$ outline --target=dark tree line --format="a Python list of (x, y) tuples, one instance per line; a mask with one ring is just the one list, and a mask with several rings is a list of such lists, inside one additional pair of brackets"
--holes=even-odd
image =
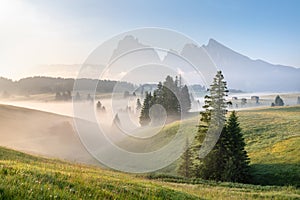
[[(56, 94), (58, 92), (63, 93), (61, 92), (72, 91), (73, 89), (75, 79), (71, 78), (63, 78), (41, 77), (32, 77), (21, 79), (18, 81), (12, 81), (12, 80), (0, 77), (0, 91), (6, 91), (10, 94), (28, 95), (35, 94), (52, 93)], [(113, 92), (115, 86), (118, 84), (117, 91), (114, 92), (122, 92), (127, 90), (130, 91), (134, 90), (134, 85), (130, 83), (126, 82), (122, 82), (107, 80), (85, 79), (79, 79), (75, 81), (77, 81), (81, 87), (76, 90), (89, 90), (93, 86), (97, 84), (96, 91), (100, 93), (109, 93)]]
[[(228, 91), (221, 71), (219, 71), (214, 79), (213, 83), (210, 88), (210, 95), (205, 96), (205, 105), (202, 107), (206, 110), (200, 113), (201, 119), (198, 132), (195, 137), (194, 143), (187, 148), (186, 149), (181, 158), (181, 163), (178, 169), (178, 173), (188, 178), (193, 177), (220, 181), (243, 182), (248, 182), (250, 178), (249, 165), (249, 159), (245, 150), (245, 144), (241, 129), (238, 122), (238, 117), (234, 111), (230, 114), (229, 118), (226, 122), (226, 102), (225, 97)], [(212, 133), (208, 131), (208, 127), (213, 127), (222, 125), (222, 122), (225, 123), (217, 142), (211, 151), (202, 159), (199, 156), (199, 152), (205, 136)]]
[(176, 116), (187, 113), (191, 107), (191, 103), (189, 91), (186, 85), (182, 86), (177, 77), (174, 81), (171, 76), (167, 76), (163, 83), (159, 82), (156, 91), (155, 89), (152, 95), (150, 92), (146, 92), (144, 101), (143, 102), (142, 108), (140, 116), (140, 122), (141, 126), (149, 124), (150, 120), (149, 111), (151, 107), (155, 104), (160, 104), (165, 110), (168, 115), (172, 116)]

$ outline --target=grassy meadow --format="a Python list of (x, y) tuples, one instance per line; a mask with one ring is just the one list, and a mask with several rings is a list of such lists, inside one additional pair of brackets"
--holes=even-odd
[(186, 184), (168, 182), (157, 180), (150, 180), (142, 176), (126, 174), (96, 167), (74, 164), (52, 159), (48, 159), (29, 155), (4, 148), (0, 148), (0, 199), (179, 199), (177, 200), (186, 199), (300, 199), (300, 191), (294, 187), (265, 186), (261, 186), (227, 183), (219, 183), (207, 181), (200, 182), (197, 184)]
[[(300, 106), (287, 107), (245, 110), (238, 112), (240, 124), (243, 131), (246, 143), (246, 148), (249, 154), (253, 176), (252, 184), (224, 183), (195, 179), (189, 180), (176, 176), (177, 162), (154, 174), (140, 175), (122, 173), (93, 166), (76, 164), (53, 159), (49, 159), (30, 155), (0, 147), (0, 199), (300, 199), (300, 123)], [(158, 148), (164, 143), (159, 143), (163, 137), (172, 137), (178, 128), (178, 121), (168, 125), (148, 144), (150, 149)], [(192, 119), (186, 121), (183, 126), (187, 135), (196, 128), (188, 125), (194, 124)]]
[(291, 107), (282, 107), (262, 109), (258, 109), (243, 111), (239, 112), (240, 120), (240, 124), (243, 131), (246, 143), (246, 150), (248, 151), (254, 176), (253, 179), (253, 183), (269, 185), (293, 185), (300, 186), (300, 110), (300, 106), (295, 106)]

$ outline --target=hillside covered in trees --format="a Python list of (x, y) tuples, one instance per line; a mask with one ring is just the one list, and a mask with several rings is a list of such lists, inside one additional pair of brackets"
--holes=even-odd
[[(0, 95), (10, 96), (11, 94), (26, 95), (62, 92), (71, 91), (73, 90), (73, 86), (76, 79), (68, 78), (63, 78), (41, 77), (31, 77), (22, 79), (15, 81), (1, 77), (0, 78)], [(108, 93), (113, 92), (115, 85), (118, 83), (117, 89), (121, 92), (126, 90), (130, 91), (134, 89), (134, 85), (130, 83), (126, 82), (120, 82), (109, 80), (84, 79), (77, 79), (81, 88), (77, 89), (84, 90), (89, 89), (98, 82), (97, 88), (97, 92), (102, 93)]]

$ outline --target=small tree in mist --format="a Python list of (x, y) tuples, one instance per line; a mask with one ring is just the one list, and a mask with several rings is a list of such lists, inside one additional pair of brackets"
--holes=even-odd
[(282, 99), (278, 94), (275, 99), (275, 106), (284, 106), (284, 103)]
[(146, 96), (143, 103), (142, 110), (140, 116), (140, 124), (142, 125), (146, 125), (150, 122), (149, 115), (149, 110), (152, 105), (156, 104), (160, 104), (165, 110), (168, 116), (179, 116), (181, 113), (181, 111), (185, 113), (189, 111), (191, 107), (191, 102), (189, 93), (188, 88), (187, 86), (181, 87), (181, 83), (180, 85), (177, 78), (176, 78), (175, 82), (171, 76), (167, 76), (164, 82), (163, 83), (159, 82), (157, 86), (157, 88), (153, 93), (153, 95), (146, 93)]
[(139, 119), (140, 124), (143, 126), (148, 125), (150, 122), (149, 112), (151, 105), (152, 96), (151, 93), (146, 92), (146, 96), (144, 100), (141, 112)]
[(96, 105), (96, 106), (98, 110), (102, 108), (102, 104), (99, 100)]
[(137, 102), (136, 109), (139, 110), (140, 110), (142, 106), (139, 98), (138, 97)]
[(180, 100), (181, 110), (183, 113), (187, 113), (191, 108), (191, 101), (188, 88), (186, 85), (182, 88), (180, 88)]
[(179, 89), (176, 84), (176, 83), (171, 76), (167, 76), (163, 84), (162, 89), (162, 97), (161, 95), (163, 106), (168, 114), (172, 115), (176, 115), (180, 113), (180, 104), (178, 99), (177, 98), (177, 97), (179, 93)]

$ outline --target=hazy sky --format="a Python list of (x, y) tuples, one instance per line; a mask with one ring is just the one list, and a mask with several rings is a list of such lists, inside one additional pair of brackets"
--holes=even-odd
[(190, 1), (135, 0), (119, 1), (112, 0), (108, 1), (60, 0), (41, 1), (37, 0), (0, 0), (0, 75), (14, 79), (29, 75), (31, 67), (47, 64), (81, 64), (91, 52), (103, 41), (118, 33), (141, 27), (162, 27), (176, 30), (185, 34), (196, 40), (200, 44), (206, 44), (209, 38), (213, 38), (225, 45), (253, 59), (262, 59), (271, 63), (288, 65), (300, 67), (300, 1), (280, 0), (254, 0), (244, 1), (230, 0), (218, 1), (214, 0)]

